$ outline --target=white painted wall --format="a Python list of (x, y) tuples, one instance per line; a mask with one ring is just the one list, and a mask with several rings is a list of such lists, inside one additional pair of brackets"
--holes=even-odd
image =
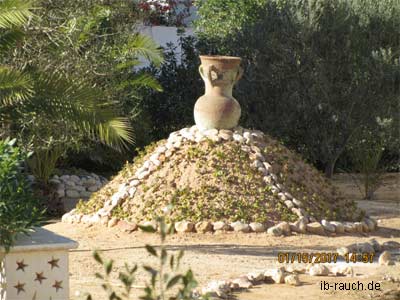
[[(169, 26), (153, 26), (139, 25), (137, 28), (140, 33), (149, 36), (154, 40), (161, 46), (165, 48), (167, 44), (172, 42), (175, 45), (179, 47), (176, 50), (176, 55), (178, 63), (180, 62), (180, 55), (182, 50), (178, 44), (179, 38), (177, 32), (177, 27)], [(184, 29), (185, 31), (184, 36), (194, 36), (193, 22), (198, 18), (197, 8), (193, 5), (190, 9), (189, 14), (183, 21), (186, 27)], [(175, 9), (178, 15), (181, 10), (185, 9), (183, 4), (179, 4)], [(149, 66), (149, 63), (142, 59), (142, 63), (141, 68)]]
[[(172, 43), (178, 47), (176, 50), (176, 56), (179, 63), (180, 54), (182, 50), (179, 45), (179, 37), (177, 33), (177, 27), (161, 26), (143, 26), (138, 27), (139, 33), (149, 36), (158, 43), (161, 47), (166, 47), (168, 43)], [(185, 28), (184, 36), (193, 36), (194, 32), (193, 28), (189, 27)], [(142, 63), (141, 67), (145, 67), (149, 66), (149, 63), (141, 59)]]

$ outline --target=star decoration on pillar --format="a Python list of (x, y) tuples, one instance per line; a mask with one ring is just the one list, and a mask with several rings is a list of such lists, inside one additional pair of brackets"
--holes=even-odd
[(13, 287), (17, 289), (17, 295), (21, 292), (25, 292), (24, 288), (25, 284), (26, 283), (21, 283), (18, 281), (17, 285), (16, 285)]
[(25, 261), (23, 260), (21, 261), (16, 261), (17, 267), (16, 271), (21, 270), (24, 272), (26, 267), (29, 266), (23, 262)]
[(53, 287), (57, 290), (55, 291), (58, 292), (58, 290), (63, 288), (62, 285), (62, 281), (58, 281), (56, 280), (54, 284), (51, 286)]
[(35, 277), (34, 281), (39, 281), (40, 284), (42, 284), (42, 281), (48, 279), (42, 274), (45, 272), (39, 272), (41, 273), (36, 272), (35, 275), (36, 273), (36, 279)]
[(54, 259), (56, 258), (52, 257), (52, 260), (48, 261), (48, 265), (49, 264), (51, 265), (51, 269), (53, 269), (55, 267), (59, 268), (58, 261), (59, 263), (59, 259)]

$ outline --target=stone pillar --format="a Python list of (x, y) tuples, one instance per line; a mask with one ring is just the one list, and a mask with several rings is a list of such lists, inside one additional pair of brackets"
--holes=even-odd
[(0, 300), (49, 300), (51, 299), (64, 300), (69, 300), (68, 250), (77, 248), (78, 244), (74, 241), (42, 228), (35, 228), (29, 236), (23, 235), (19, 235), (16, 243), (6, 255), (4, 248), (0, 248)]

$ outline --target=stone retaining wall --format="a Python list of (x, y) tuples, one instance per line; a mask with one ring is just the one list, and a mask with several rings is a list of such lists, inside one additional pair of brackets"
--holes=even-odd
[(93, 192), (100, 190), (108, 181), (107, 179), (94, 173), (91, 173), (87, 175), (60, 175), (62, 176), (55, 175), (51, 178), (49, 182), (55, 186), (56, 190), (56, 196), (60, 199), (63, 204), (65, 211), (69, 211), (75, 207), (79, 200), (88, 200)]

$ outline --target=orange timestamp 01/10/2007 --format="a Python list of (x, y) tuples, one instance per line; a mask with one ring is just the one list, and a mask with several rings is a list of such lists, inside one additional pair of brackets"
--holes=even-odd
[[(336, 252), (278, 252), (278, 262), (281, 263), (336, 263), (340, 255)], [(354, 253), (356, 252), (343, 255), (344, 261), (347, 263), (354, 263), (358, 262), (367, 263), (372, 263), (375, 255), (375, 253)]]

